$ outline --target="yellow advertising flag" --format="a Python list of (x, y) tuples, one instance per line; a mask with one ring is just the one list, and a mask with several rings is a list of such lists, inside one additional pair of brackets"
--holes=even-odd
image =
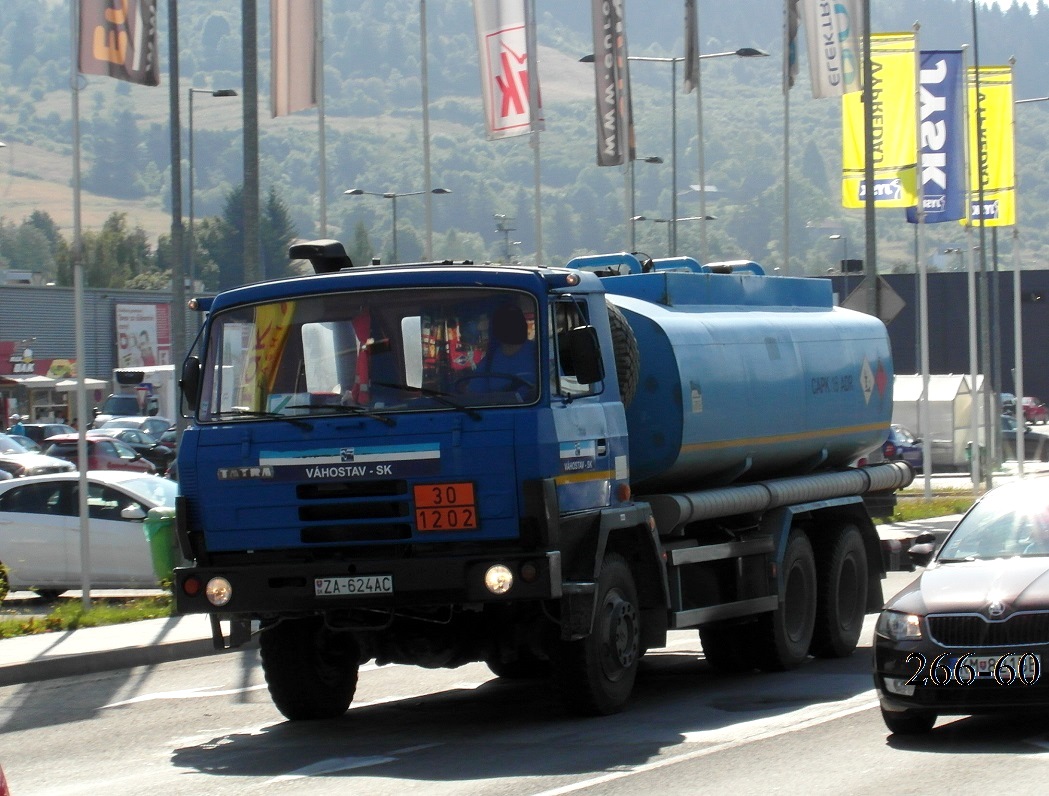
[[(871, 34), (872, 80), (871, 91), (872, 101), (874, 153), (874, 200), (876, 208), (905, 208), (917, 205), (917, 171), (918, 149), (915, 96), (916, 84), (916, 46), (914, 33)], [(843, 166), (842, 203), (845, 208), (863, 208), (866, 202), (863, 91), (855, 91), (842, 95)]]
[(242, 378), (240, 403), (248, 405), (253, 411), (268, 411), (265, 401), (274, 384), (279, 363), (284, 350), (284, 345), (289, 332), (296, 305), (294, 300), (261, 305), (255, 310), (254, 349), (250, 355)]
[[(979, 155), (970, 155), (969, 176), (971, 194), (969, 223), (979, 226), (980, 220), (986, 226), (1011, 226), (1016, 224), (1015, 164), (1014, 158), (1012, 66), (979, 66), (979, 105), (976, 88), (977, 67), (969, 67), (968, 72), (969, 134), (971, 151)], [(983, 117), (983, 140), (981, 149), (977, 114)], [(983, 178), (983, 205), (981, 210), (979, 190)]]

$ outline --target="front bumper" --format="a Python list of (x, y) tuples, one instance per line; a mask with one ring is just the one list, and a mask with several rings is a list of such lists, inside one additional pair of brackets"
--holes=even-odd
[[(411, 559), (321, 560), (306, 563), (254, 564), (175, 568), (174, 573), (174, 594), (177, 613), (217, 613), (242, 616), (359, 609), (386, 611), (423, 607), (492, 602), (506, 602), (554, 599), (561, 596), (561, 559), (559, 551), (525, 554), (420, 557)], [(315, 583), (318, 578), (343, 578), (348, 577), (392, 577), (392, 593), (322, 596), (316, 593)], [(506, 565), (514, 575), (513, 585), (507, 593), (495, 596), (484, 585), (485, 572), (495, 564)], [(213, 606), (205, 595), (204, 585), (215, 576), (225, 578), (232, 587), (231, 601), (220, 607)]]
[[(1043, 710), (1049, 706), (1049, 674), (1040, 670), (1043, 666), (1049, 668), (1049, 645), (1026, 645), (1009, 648), (1002, 647), (966, 649), (942, 647), (930, 641), (893, 642), (876, 636), (874, 648), (874, 680), (882, 708), (888, 711), (920, 710), (941, 714), (965, 715), (1029, 709)], [(978, 666), (980, 660), (994, 662), (1004, 658), (1007, 665), (1026, 655), (1037, 656), (1038, 666), (1033, 668), (1029, 658), (1021, 677), (1003, 683), (994, 677), (993, 666)], [(946, 652), (935, 673), (931, 671), (933, 664)], [(1000, 680), (1008, 681), (1008, 671), (1002, 667)], [(959, 660), (968, 654), (960, 669), (955, 668)], [(965, 666), (973, 666), (973, 672), (966, 670)]]

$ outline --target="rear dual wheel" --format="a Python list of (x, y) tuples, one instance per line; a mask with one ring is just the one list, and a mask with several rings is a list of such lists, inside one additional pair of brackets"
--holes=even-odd
[(760, 617), (755, 629), (754, 655), (756, 666), (765, 671), (783, 671), (794, 668), (807, 658), (815, 627), (817, 595), (817, 579), (814, 552), (807, 535), (796, 527), (790, 533), (781, 567), (782, 582), (778, 609)]
[(856, 526), (848, 525), (841, 528), (833, 542), (818, 561), (818, 593), (816, 617), (811, 650), (815, 656), (827, 658), (846, 657), (854, 651), (860, 636), (865, 616), (868, 591), (867, 553), (861, 534)]

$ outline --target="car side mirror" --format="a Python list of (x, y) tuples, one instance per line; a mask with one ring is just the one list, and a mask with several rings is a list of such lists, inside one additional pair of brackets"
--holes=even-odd
[(188, 356), (185, 361), (179, 385), (187, 404), (194, 412), (198, 406), (198, 396), (201, 378), (201, 363), (198, 356)]
[(136, 521), (144, 520), (148, 514), (138, 505), (130, 505), (121, 510), (120, 515), (123, 520)]
[(908, 556), (915, 566), (925, 567), (929, 564), (936, 549), (936, 536), (932, 533), (927, 531), (919, 534), (914, 540), (908, 551)]

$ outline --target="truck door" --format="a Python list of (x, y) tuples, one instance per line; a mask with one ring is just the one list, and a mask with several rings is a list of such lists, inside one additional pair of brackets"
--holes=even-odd
[[(555, 372), (554, 395), (551, 404), (558, 445), (559, 465), (556, 481), (560, 508), (565, 511), (577, 511), (610, 505), (617, 452), (625, 459), (625, 450), (621, 435), (613, 429), (625, 429), (621, 405), (602, 401), (603, 383), (583, 384), (576, 378), (565, 334), (572, 329), (589, 324), (587, 304), (583, 301), (566, 297), (554, 300), (551, 313), (555, 349)], [(608, 416), (613, 406), (619, 409), (619, 423)]]

